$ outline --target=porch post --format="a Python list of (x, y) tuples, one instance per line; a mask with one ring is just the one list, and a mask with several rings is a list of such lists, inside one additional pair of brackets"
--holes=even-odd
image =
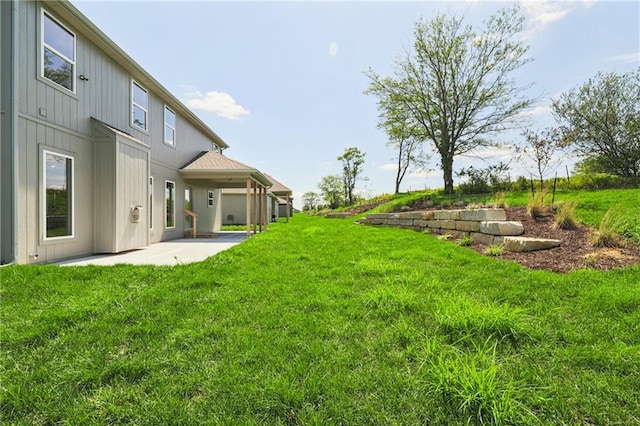
[(254, 181), (253, 192), (253, 233), (256, 234), (257, 230), (257, 195), (258, 183)]
[(290, 209), (290, 197), (288, 193), (286, 198), (287, 202), (286, 207), (286, 220), (288, 223), (290, 215), (291, 214)]
[(258, 195), (257, 193), (259, 204), (258, 209), (259, 213), (259, 217), (258, 221), (259, 225), (259, 231), (263, 233), (263, 204), (262, 195), (263, 187), (261, 184), (258, 188), (259, 190)]
[(268, 211), (267, 200), (267, 188), (263, 186), (263, 191), (262, 198), (264, 206), (263, 213), (263, 219), (265, 231), (268, 229), (268, 214), (267, 209)]
[(247, 178), (246, 185), (246, 233), (248, 238), (251, 234), (250, 228), (251, 220), (251, 187), (252, 183), (251, 178)]

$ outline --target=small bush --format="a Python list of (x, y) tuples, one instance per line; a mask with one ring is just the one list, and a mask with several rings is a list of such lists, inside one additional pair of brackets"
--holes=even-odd
[(473, 239), (471, 236), (465, 235), (467, 236), (463, 236), (458, 239), (458, 244), (462, 246), (469, 246), (473, 243)]
[(536, 218), (540, 217), (547, 213), (549, 209), (544, 203), (544, 198), (546, 194), (546, 191), (540, 191), (534, 194), (530, 194), (527, 206), (527, 211), (531, 217)]
[(486, 255), (493, 256), (497, 257), (502, 256), (504, 249), (503, 245), (495, 245), (495, 244), (487, 247), (484, 252)]
[(590, 253), (584, 257), (585, 262), (585, 266), (588, 268), (595, 269), (597, 268), (597, 265), (600, 259), (600, 254), (598, 253)]
[(604, 216), (597, 229), (593, 230), (590, 236), (590, 243), (596, 247), (619, 247), (622, 243), (618, 230), (622, 223), (621, 219), (613, 214), (610, 209)]
[(496, 208), (507, 208), (508, 206), (506, 202), (506, 194), (504, 191), (500, 191), (495, 193), (491, 201), (491, 204)]
[(554, 220), (554, 226), (560, 229), (569, 230), (573, 230), (577, 228), (578, 224), (575, 212), (576, 206), (576, 202), (563, 202), (560, 206)]
[(450, 240), (452, 237), (452, 235), (447, 233), (445, 234), (439, 235), (437, 238), (440, 240), (445, 241)]

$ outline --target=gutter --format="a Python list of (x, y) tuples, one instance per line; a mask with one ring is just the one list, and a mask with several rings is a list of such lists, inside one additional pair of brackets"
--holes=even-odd
[(12, 82), (10, 92), (11, 117), (10, 118), (10, 130), (12, 167), (10, 187), (11, 187), (11, 217), (12, 225), (11, 236), (13, 251), (11, 263), (16, 262), (18, 258), (18, 205), (18, 183), (19, 167), (18, 148), (18, 134), (17, 130), (19, 103), (18, 102), (18, 63), (17, 56), (19, 51), (18, 34), (18, 25), (19, 19), (18, 4), (18, 0), (13, 0), (11, 8), (11, 72), (10, 70)]

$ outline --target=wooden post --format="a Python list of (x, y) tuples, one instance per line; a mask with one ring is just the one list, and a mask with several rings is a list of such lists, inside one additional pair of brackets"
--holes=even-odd
[(253, 234), (256, 234), (257, 230), (257, 192), (258, 186), (257, 182), (254, 182), (253, 193)]
[(259, 216), (258, 220), (259, 228), (259, 232), (263, 232), (263, 210), (262, 195), (263, 187), (261, 184), (258, 188), (258, 192), (257, 196), (258, 200), (258, 216)]
[(247, 178), (246, 187), (246, 233), (248, 238), (251, 234), (250, 228), (251, 220), (251, 187), (252, 183), (251, 178)]
[(288, 193), (287, 195), (286, 202), (287, 200), (286, 209), (286, 219), (287, 223), (289, 221), (290, 213), (290, 197)]

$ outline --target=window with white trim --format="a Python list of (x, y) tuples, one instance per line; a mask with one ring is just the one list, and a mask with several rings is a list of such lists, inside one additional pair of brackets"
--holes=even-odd
[(164, 112), (164, 140), (167, 145), (175, 146), (176, 136), (176, 115), (174, 111), (165, 105)]
[(154, 188), (153, 183), (153, 176), (149, 176), (149, 198), (148, 202), (149, 206), (149, 229), (153, 229), (153, 192)]
[(165, 228), (175, 228), (175, 182), (170, 181), (166, 181), (165, 190), (165, 209), (166, 215)]
[(132, 106), (131, 107), (131, 124), (136, 127), (140, 128), (142, 130), (147, 131), (148, 127), (147, 125), (148, 113), (148, 91), (136, 82), (132, 80), (131, 93)]
[(41, 48), (41, 75), (45, 78), (70, 91), (75, 92), (75, 77), (76, 69), (75, 65), (76, 49), (76, 35), (42, 9), (41, 34), (42, 39)]
[(213, 190), (208, 190), (208, 207), (214, 207), (214, 203), (215, 197), (214, 199), (215, 194)]
[(44, 215), (43, 219), (44, 229), (44, 239), (50, 239), (68, 237), (73, 237), (74, 161), (73, 157), (44, 150), (43, 153), (43, 192)]

